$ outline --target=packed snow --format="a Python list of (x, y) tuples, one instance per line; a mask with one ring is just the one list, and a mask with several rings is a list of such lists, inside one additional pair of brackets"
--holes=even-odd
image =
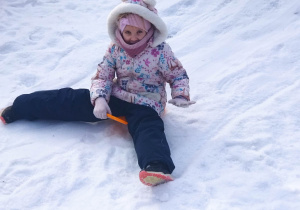
[[(159, 0), (156, 6), (160, 15), (168, 26), (169, 34), (167, 41), (183, 64), (190, 78), (191, 98), (197, 103), (185, 109), (168, 104), (164, 117), (167, 137), (176, 167), (173, 173), (175, 181), (154, 187), (145, 186), (138, 179), (139, 169), (132, 141), (126, 126), (110, 120), (99, 123), (45, 121), (20, 121), (7, 125), (0, 125), (0, 209), (7, 210), (71, 210), (103, 210), (194, 209), (217, 210), (293, 210), (300, 209), (300, 38), (300, 0), (211, 0)], [(11, 104), (18, 95), (35, 91), (67, 87), (78, 88), (90, 88), (90, 81), (110, 42), (107, 32), (106, 19), (110, 11), (122, 1), (116, 0), (91, 0), (87, 1), (71, 0), (0, 0), (0, 107), (3, 108)]]

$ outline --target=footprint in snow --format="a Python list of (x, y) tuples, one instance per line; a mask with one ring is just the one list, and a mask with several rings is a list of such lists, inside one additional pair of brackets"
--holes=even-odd
[(19, 51), (19, 50), (21, 47), (19, 43), (15, 42), (7, 42), (2, 45), (0, 45), (0, 54), (6, 54), (13, 53)]

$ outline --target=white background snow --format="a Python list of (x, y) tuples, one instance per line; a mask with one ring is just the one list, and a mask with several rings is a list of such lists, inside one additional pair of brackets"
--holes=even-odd
[[(80, 210), (112, 209), (135, 210), (159, 209), (252, 210), (300, 210), (300, 9), (300, 0), (159, 0), (156, 6), (160, 15), (168, 25), (169, 37), (167, 41), (188, 72), (190, 78), (191, 96), (198, 103), (185, 109), (168, 104), (164, 118), (167, 136), (176, 168), (173, 174), (175, 181), (152, 188), (144, 185), (138, 179), (139, 169), (132, 141), (126, 126), (112, 121), (97, 123), (42, 121), (20, 121), (7, 125), (0, 125), (0, 210), (51, 210), (55, 209)], [(117, 0), (0, 0), (0, 107), (7, 107), (20, 94), (41, 90), (69, 87), (76, 88), (90, 88), (90, 80), (110, 41), (106, 27), (107, 14), (121, 1)]]

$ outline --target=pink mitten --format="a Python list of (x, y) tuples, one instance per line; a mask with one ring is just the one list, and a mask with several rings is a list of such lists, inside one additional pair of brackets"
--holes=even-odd
[(168, 101), (168, 103), (170, 103), (176, 106), (181, 107), (187, 107), (191, 105), (191, 104), (195, 104), (197, 102), (193, 101), (188, 101), (185, 99), (179, 98), (175, 98)]
[(100, 119), (107, 119), (107, 113), (112, 114), (110, 109), (105, 99), (101, 97), (100, 97), (95, 100), (95, 104), (93, 112), (95, 116), (96, 117)]

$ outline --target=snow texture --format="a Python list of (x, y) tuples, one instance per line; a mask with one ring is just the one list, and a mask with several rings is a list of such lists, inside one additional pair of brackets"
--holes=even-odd
[[(191, 99), (198, 102), (188, 108), (179, 108), (169, 104), (164, 119), (167, 136), (176, 168), (173, 174), (175, 181), (152, 188), (141, 184), (138, 178), (139, 169), (132, 141), (126, 126), (112, 121), (97, 123), (42, 121), (20, 121), (7, 125), (0, 125), (0, 209), (7, 210), (71, 210), (121, 209), (126, 210), (170, 209), (241, 210), (300, 210), (300, 27), (300, 0), (211, 0), (160, 0), (156, 6), (169, 31), (168, 42), (190, 76)], [(6, 107), (20, 94), (41, 90), (69, 87), (76, 88), (90, 88), (90, 80), (110, 41), (106, 27), (107, 14), (121, 1), (101, 0), (80, 1), (76, 0), (0, 0), (0, 107)]]

